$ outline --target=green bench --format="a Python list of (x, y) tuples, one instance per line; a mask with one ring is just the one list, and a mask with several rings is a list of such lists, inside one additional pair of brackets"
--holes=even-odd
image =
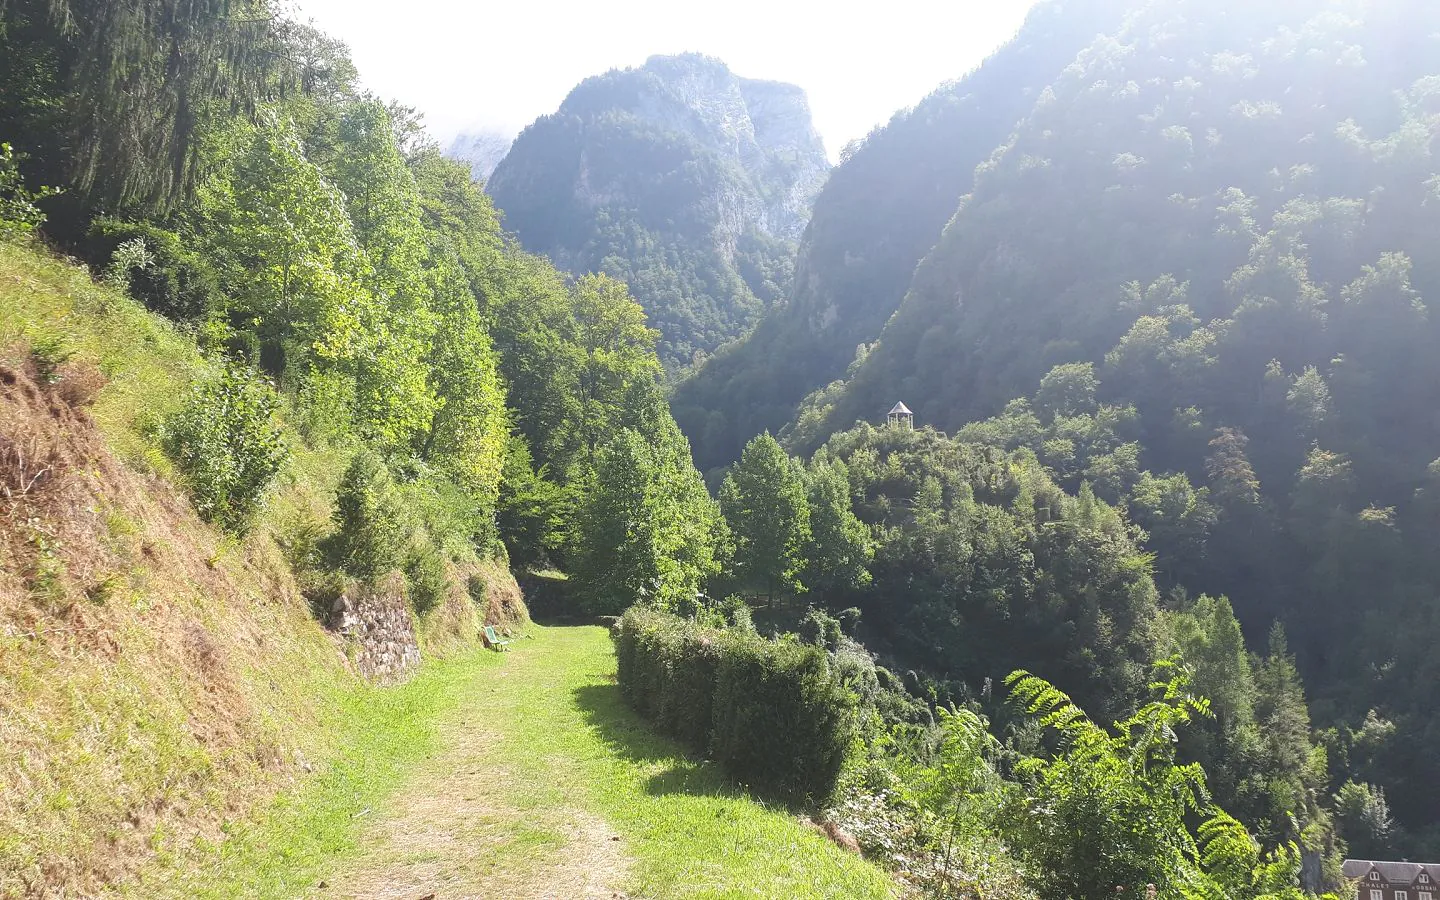
[(507, 650), (511, 641), (500, 639), (497, 635), (493, 626), (487, 625), (483, 629), (484, 640), (486, 647), (498, 652)]

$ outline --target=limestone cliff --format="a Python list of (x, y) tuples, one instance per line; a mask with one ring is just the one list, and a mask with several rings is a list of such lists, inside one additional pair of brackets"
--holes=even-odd
[(460, 133), (451, 143), (446, 152), (447, 156), (470, 164), (474, 179), (487, 182), (496, 167), (510, 149), (513, 140), (510, 135), (491, 129), (484, 129), (476, 131)]
[(488, 188), (523, 245), (575, 273), (601, 271), (626, 281), (662, 334), (660, 353), (669, 368), (679, 370), (745, 332), (788, 289), (795, 245), (808, 221), (810, 205), (830, 170), (823, 146), (812, 124), (804, 92), (791, 85), (739, 78), (717, 59), (689, 54), (653, 57), (641, 67), (610, 72), (577, 85), (555, 114), (540, 118), (522, 133), (492, 176)]

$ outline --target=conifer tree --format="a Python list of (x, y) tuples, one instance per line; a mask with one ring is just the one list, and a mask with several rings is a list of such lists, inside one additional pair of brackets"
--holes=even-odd
[(804, 553), (803, 583), (825, 603), (842, 600), (847, 593), (868, 585), (872, 579), (867, 567), (874, 552), (868, 531), (852, 511), (848, 471), (842, 462), (817, 457), (805, 476), (810, 534)]
[(736, 555), (735, 578), (743, 588), (758, 591), (771, 600), (783, 593), (804, 590), (800, 580), (805, 546), (810, 537), (809, 511), (803, 478), (797, 465), (767, 431), (752, 440), (746, 447), (738, 463), (723, 483), (719, 494), (721, 507), (734, 538)]
[(283, 52), (284, 25), (268, 0), (7, 0), (0, 8), (7, 24), (21, 24), (13, 36), (0, 33), (0, 55), (31, 62), (32, 83), (14, 87), (40, 93), (19, 104), (14, 119), (0, 114), (0, 126), (45, 157), (52, 174), (65, 179), (89, 207), (127, 208), (149, 212), (168, 211), (193, 191), (203, 173), (203, 136), (240, 113), (254, 113), (264, 100), (280, 95), (290, 82), (290, 70)]

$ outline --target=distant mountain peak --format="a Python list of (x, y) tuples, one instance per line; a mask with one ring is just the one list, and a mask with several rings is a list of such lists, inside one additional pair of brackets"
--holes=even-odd
[(788, 292), (796, 242), (809, 222), (810, 206), (831, 168), (803, 90), (793, 85), (739, 77), (721, 60), (695, 53), (650, 57), (642, 66), (613, 70), (584, 80), (571, 91), (554, 114), (543, 116), (521, 133), (487, 186), (521, 244), (575, 273), (602, 271), (626, 281), (661, 333), (661, 356), (674, 372), (747, 332), (762, 312)]
[(463, 132), (452, 141), (446, 152), (447, 156), (470, 164), (473, 176), (478, 181), (487, 181), (496, 167), (508, 152), (514, 140), (514, 135), (491, 127)]

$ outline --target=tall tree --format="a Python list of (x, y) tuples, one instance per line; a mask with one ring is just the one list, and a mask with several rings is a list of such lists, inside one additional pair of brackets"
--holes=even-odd
[(806, 544), (810, 537), (809, 509), (801, 470), (767, 431), (749, 442), (733, 470), (726, 476), (719, 493), (721, 508), (734, 538), (736, 551), (735, 578), (742, 588), (757, 591), (772, 599), (785, 592), (804, 590), (800, 578)]
[(580, 437), (584, 446), (593, 452), (605, 435), (632, 384), (639, 380), (653, 378), (659, 371), (655, 363), (654, 350), (657, 333), (646, 325), (646, 314), (632, 299), (623, 283), (602, 275), (586, 275), (575, 285), (573, 297), (578, 344), (585, 354), (578, 371), (578, 388), (580, 404)]
[(594, 472), (582, 485), (570, 554), (572, 583), (583, 605), (593, 613), (617, 614), (636, 601), (672, 610), (682, 603), (693, 603), (716, 568), (714, 546), (718, 514), (689, 458), (689, 450), (672, 421), (658, 436), (625, 426), (597, 450)]
[(855, 515), (852, 508), (851, 487), (848, 470), (843, 463), (818, 455), (806, 472), (805, 482), (810, 534), (804, 550), (803, 582), (819, 602), (834, 606), (845, 601), (848, 595), (872, 582), (868, 566), (875, 552), (867, 527)]
[(90, 207), (135, 208), (149, 212), (169, 210), (195, 187), (202, 172), (203, 137), (209, 128), (222, 127), (238, 112), (251, 113), (290, 82), (290, 69), (282, 48), (283, 25), (269, 0), (9, 0), (1, 9), (0, 56), (10, 58), (31, 78), (6, 83), (36, 95), (23, 97), (0, 118), (0, 127), (28, 149), (44, 153), (48, 165), (64, 169), (57, 173)]
[(280, 376), (288, 369), (339, 363), (350, 366), (364, 342), (364, 331), (379, 313), (362, 282), (369, 263), (356, 240), (340, 191), (308, 160), (297, 135), (287, 125), (273, 121), (255, 129), (239, 128), (231, 139), (228, 166), (202, 189), (191, 223), (220, 274), (229, 305), (219, 313), (254, 334), (261, 366)]

